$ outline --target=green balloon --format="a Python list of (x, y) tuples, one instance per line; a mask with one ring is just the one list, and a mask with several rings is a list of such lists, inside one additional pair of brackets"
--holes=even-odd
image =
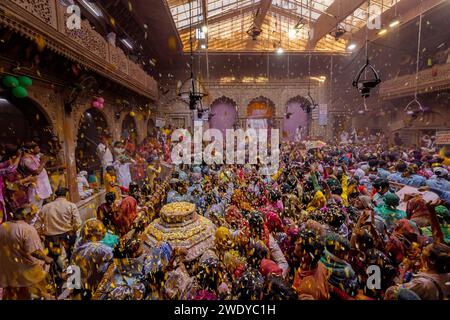
[(32, 79), (26, 76), (20, 76), (18, 79), (20, 86), (24, 87), (24, 88), (28, 87), (32, 85)]
[(2, 82), (4, 86), (4, 87), (9, 88), (17, 88), (15, 87), (19, 86), (19, 82), (17, 78), (13, 76), (8, 75), (4, 77)]
[(24, 98), (28, 96), (28, 92), (27, 91), (24, 87), (19, 86), (14, 88), (13, 87), (12, 94), (17, 98)]

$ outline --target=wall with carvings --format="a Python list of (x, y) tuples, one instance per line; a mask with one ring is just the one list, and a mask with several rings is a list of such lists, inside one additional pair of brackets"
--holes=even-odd
[(155, 100), (158, 95), (157, 82), (138, 65), (129, 59), (121, 49), (111, 45), (91, 26), (87, 20), (82, 21), (80, 29), (69, 30), (66, 23), (69, 16), (66, 12), (67, 8), (61, 5), (59, 0), (1, 0), (0, 5), (0, 25), (20, 34), (29, 39), (33, 40), (37, 39), (49, 49), (83, 66), (133, 91), (138, 94)]
[[(80, 120), (84, 112), (91, 107), (91, 98), (86, 97), (78, 99), (73, 105), (70, 113), (64, 111), (64, 92), (60, 89), (56, 89), (50, 84), (35, 80), (32, 86), (28, 88), (29, 97), (45, 115), (49, 122), (52, 128), (52, 132), (58, 137), (61, 145), (61, 150), (58, 158), (62, 166), (65, 167), (65, 180), (71, 192), (72, 201), (79, 201), (75, 180), (77, 174), (76, 169), (75, 149), (76, 149)], [(112, 135), (115, 141), (121, 138), (122, 123), (126, 115), (134, 111), (134, 115), (139, 143), (147, 136), (147, 124), (157, 114), (147, 111), (142, 111), (136, 106), (131, 106), (121, 112), (121, 107), (117, 106), (114, 100), (110, 98), (113, 93), (109, 92), (103, 92), (106, 101), (104, 109), (100, 111), (105, 116), (109, 131)]]
[[(216, 82), (207, 82), (203, 83), (203, 87), (208, 95), (202, 102), (209, 106), (217, 99), (231, 99), (236, 103), (238, 116), (238, 125), (243, 126), (247, 117), (247, 107), (252, 100), (259, 97), (263, 97), (271, 100), (274, 104), (274, 111), (273, 126), (281, 129), (285, 120), (286, 105), (291, 98), (298, 96), (306, 96), (308, 92), (308, 82), (276, 81), (265, 83), (231, 83), (223, 84)], [(177, 97), (175, 87), (169, 93), (160, 99), (159, 104), (159, 109), (163, 111), (168, 122), (176, 126), (183, 126), (189, 129), (192, 125), (192, 120), (191, 113), (186, 102)], [(311, 94), (314, 98), (316, 103), (327, 103), (326, 86), (324, 83), (312, 83)], [(317, 131), (324, 129), (320, 128)]]

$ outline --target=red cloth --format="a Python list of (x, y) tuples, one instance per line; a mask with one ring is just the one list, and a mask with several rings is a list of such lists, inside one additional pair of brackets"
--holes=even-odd
[(276, 213), (272, 212), (271, 212), (267, 214), (266, 219), (266, 225), (270, 233), (271, 232), (279, 232), (283, 231), (283, 224), (281, 220)]
[(114, 217), (114, 223), (121, 235), (128, 233), (131, 229), (133, 223), (137, 216), (137, 202), (132, 196), (128, 196), (123, 199), (120, 205), (118, 212)]
[(260, 271), (262, 275), (266, 277), (267, 276), (272, 274), (281, 276), (283, 273), (283, 269), (278, 266), (274, 261), (267, 259), (263, 259), (261, 262), (260, 267)]
[(237, 207), (235, 205), (231, 205), (227, 210), (225, 214), (225, 218), (226, 222), (232, 226), (233, 228), (241, 230), (246, 235), (250, 234), (249, 233), (249, 226), (248, 222)]

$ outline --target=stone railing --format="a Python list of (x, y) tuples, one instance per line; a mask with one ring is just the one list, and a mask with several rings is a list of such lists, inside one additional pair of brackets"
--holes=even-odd
[(158, 90), (156, 81), (138, 65), (129, 59), (121, 49), (110, 44), (98, 33), (93, 29), (87, 20), (82, 21), (81, 29), (69, 30), (66, 25), (68, 15), (65, 7), (60, 4), (58, 0), (0, 0), (0, 24), (21, 34), (30, 39), (42, 36), (47, 48), (58, 53), (71, 60), (79, 63), (105, 77), (142, 95), (153, 99), (157, 99)]
[[(442, 65), (436, 65), (431, 68), (419, 72), (418, 81), (418, 93), (432, 92), (435, 91), (450, 88), (450, 64), (449, 63)], [(400, 76), (396, 78), (382, 82), (380, 89), (380, 97), (387, 99), (413, 95), (415, 91), (416, 79), (416, 74), (410, 74), (408, 75)]]

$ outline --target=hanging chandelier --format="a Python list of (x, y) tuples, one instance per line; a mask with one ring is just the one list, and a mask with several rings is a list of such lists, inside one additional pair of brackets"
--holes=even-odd
[(406, 106), (404, 110), (406, 114), (414, 118), (420, 113), (424, 113), (425, 109), (421, 103), (418, 98), (418, 89), (419, 71), (420, 55), (420, 51), (422, 31), (422, 21), (423, 17), (422, 8), (422, 4), (420, 7), (419, 23), (418, 38), (417, 44), (416, 63), (415, 85), (414, 98)]

